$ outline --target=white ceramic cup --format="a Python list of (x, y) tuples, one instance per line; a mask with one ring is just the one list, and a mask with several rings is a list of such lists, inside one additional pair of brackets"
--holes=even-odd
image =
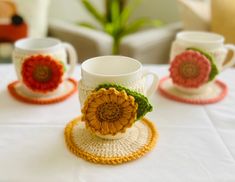
[[(213, 33), (197, 31), (182, 31), (176, 35), (176, 39), (173, 43), (171, 48), (170, 59), (170, 63), (174, 58), (175, 56), (183, 52), (188, 48), (198, 48), (210, 53), (215, 56), (215, 63), (220, 72), (234, 65), (235, 63), (235, 46), (231, 44), (224, 44), (224, 37), (221, 35)], [(174, 86), (179, 90), (184, 92), (188, 94), (199, 94), (205, 92), (208, 88), (213, 82), (210, 82), (205, 84), (198, 88), (187, 88), (177, 85)], [(233, 53), (233, 54), (232, 58), (228, 61), (226, 61), (226, 58), (230, 49)]]
[[(134, 59), (129, 57), (119, 56), (102, 56), (100, 57), (96, 57), (89, 59), (82, 63), (81, 68), (81, 79), (78, 86), (79, 92), (79, 97), (82, 108), (83, 104), (90, 92), (96, 88), (99, 84), (108, 83), (113, 83), (122, 85), (126, 87), (137, 91), (149, 97), (153, 94), (157, 87), (158, 81), (158, 77), (155, 73), (144, 70), (142, 64), (138, 61)], [(147, 76), (151, 75), (153, 78), (151, 84), (147, 86), (145, 82)]]
[[(14, 46), (14, 50), (12, 55), (13, 61), (18, 79), (21, 82), (22, 86), (21, 88), (23, 93), (25, 94), (32, 97), (38, 97), (49, 96), (55, 94), (62, 91), (63, 89), (63, 82), (59, 85), (57, 89), (53, 91), (48, 93), (44, 93), (36, 92), (27, 87), (23, 82), (22, 73), (21, 74), (22, 68), (22, 66), (26, 58), (37, 55), (51, 56), (52, 58), (61, 62), (65, 66), (67, 71), (63, 73), (63, 81), (72, 75), (73, 72), (77, 62), (77, 56), (76, 52), (74, 48), (71, 44), (62, 42), (60, 40), (53, 38), (27, 38), (16, 41), (16, 42)], [(70, 65), (69, 68), (67, 62), (69, 57), (69, 61)]]

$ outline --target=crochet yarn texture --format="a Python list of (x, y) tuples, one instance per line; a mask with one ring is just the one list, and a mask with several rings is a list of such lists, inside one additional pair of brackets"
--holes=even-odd
[(118, 133), (124, 133), (126, 129), (132, 126), (136, 119), (136, 113), (138, 105), (135, 101), (134, 97), (128, 95), (124, 90), (118, 91), (114, 88), (104, 89), (106, 88), (102, 88), (97, 91), (95, 91), (91, 94), (88, 97), (84, 104), (84, 106), (82, 109), (82, 121), (85, 121), (86, 127), (95, 133), (98, 133), (102, 135), (114, 135)]
[(135, 160), (143, 156), (147, 153), (152, 150), (156, 143), (159, 136), (157, 130), (151, 121), (143, 117), (140, 122), (136, 122), (133, 127), (129, 129), (123, 138), (115, 140), (109, 140), (100, 138), (94, 135), (84, 128), (84, 122), (81, 122), (81, 117), (78, 117), (67, 124), (67, 125), (64, 131), (65, 141), (67, 146), (70, 151), (78, 157), (80, 157), (90, 162), (99, 164), (103, 164), (116, 165)]
[(215, 103), (220, 101), (224, 99), (228, 92), (228, 88), (226, 84), (224, 82), (217, 80), (213, 83), (212, 82), (210, 88), (206, 90), (206, 92), (199, 94), (185, 94), (182, 92), (181, 92), (174, 88), (172, 81), (169, 77), (165, 77), (160, 80), (158, 91), (164, 96), (172, 100), (174, 100), (180, 102), (192, 104), (197, 104), (202, 105)]
[(77, 90), (77, 81), (71, 78), (67, 79), (69, 80), (65, 80), (70, 84), (70, 88), (64, 93), (62, 93), (56, 96), (51, 97), (53, 98), (48, 97), (44, 98), (36, 97), (33, 98), (25, 95), (19, 90), (18, 89), (21, 83), (19, 81), (15, 81), (9, 84), (8, 86), (8, 90), (11, 95), (16, 99), (22, 102), (33, 104), (42, 105), (52, 104), (64, 101), (65, 100), (75, 93)]
[(135, 101), (136, 102), (138, 103), (137, 116), (137, 120), (142, 118), (143, 116), (149, 112), (151, 112), (153, 108), (151, 104), (149, 102), (148, 98), (146, 97), (142, 94), (133, 90), (131, 90), (125, 87), (120, 85), (114, 84), (108, 83), (110, 84), (102, 84), (98, 86), (95, 90), (99, 90), (100, 88), (104, 88), (108, 89), (108, 88), (112, 87), (119, 91), (125, 90), (124, 91), (128, 94), (126, 95), (130, 95), (134, 97)]
[(188, 88), (197, 88), (201, 86), (205, 83), (209, 82), (215, 79), (216, 75), (218, 75), (219, 71), (215, 63), (215, 59), (213, 55), (213, 54), (207, 52), (198, 48), (187, 48), (184, 52), (176, 56), (173, 60), (170, 67), (170, 76), (175, 84)]
[(209, 80), (207, 81), (211, 81), (215, 79), (215, 78), (219, 73), (219, 71), (215, 63), (215, 58), (212, 54), (205, 51), (201, 49), (197, 48), (190, 47), (192, 48), (187, 48), (187, 50), (191, 50), (196, 51), (200, 53), (206, 57), (210, 62), (211, 66), (211, 72), (210, 70)]
[(60, 62), (54, 59), (50, 56), (38, 55), (34, 56), (31, 56), (25, 59), (22, 66), (22, 70), (21, 72), (23, 81), (26, 86), (33, 91), (38, 92), (45, 93), (50, 92), (56, 89), (62, 81), (62, 78), (64, 70), (64, 65)]
[(172, 79), (173, 83), (188, 88), (198, 88), (209, 80), (209, 77), (211, 69), (210, 61), (203, 55), (196, 51), (188, 50), (180, 54), (175, 57), (171, 64), (170, 69), (170, 76)]

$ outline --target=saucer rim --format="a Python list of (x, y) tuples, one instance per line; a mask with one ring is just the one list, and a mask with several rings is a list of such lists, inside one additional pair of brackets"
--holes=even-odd
[[(78, 146), (76, 144), (74, 140), (73, 134), (72, 132), (74, 128), (82, 122), (81, 117), (82, 116), (78, 116), (69, 122), (68, 122), (64, 129), (64, 135), (65, 143), (69, 151), (75, 155), (75, 156), (83, 159), (90, 162), (98, 164), (115, 165), (116, 165), (132, 161), (138, 159), (142, 157), (153, 149), (156, 145), (158, 143), (159, 135), (158, 129), (155, 123), (147, 118), (143, 118), (139, 121), (137, 122), (142, 122), (143, 125), (147, 128), (148, 128), (148, 139), (145, 144), (136, 150), (129, 154), (124, 156), (108, 157), (102, 157), (91, 153), (87, 151), (85, 151)], [(111, 139), (113, 143), (114, 142), (118, 141), (118, 139), (116, 140)], [(104, 141), (108, 139), (100, 139)]]
[(170, 76), (165, 76), (160, 80), (158, 90), (160, 93), (162, 95), (167, 98), (171, 100), (177, 101), (183, 103), (193, 104), (200, 105), (212, 104), (220, 101), (224, 99), (228, 92), (228, 86), (224, 82), (217, 79), (214, 81), (216, 82), (212, 83), (217, 85), (221, 88), (221, 92), (216, 97), (212, 98), (199, 99), (187, 98), (181, 97), (174, 94), (173, 94), (163, 87), (162, 86), (164, 82), (172, 78), (168, 77)]
[(45, 99), (46, 98), (31, 98), (17, 92), (15, 86), (18, 84), (20, 84), (20, 81), (18, 80), (12, 82), (7, 86), (8, 90), (8, 91), (11, 95), (12, 96), (19, 101), (32, 104), (37, 104), (41, 105), (52, 104), (64, 101), (65, 100), (75, 93), (77, 90), (78, 83), (75, 79), (71, 78), (69, 78), (64, 81), (67, 81), (73, 85), (73, 88), (69, 91), (65, 93), (63, 93), (59, 96), (58, 97)]

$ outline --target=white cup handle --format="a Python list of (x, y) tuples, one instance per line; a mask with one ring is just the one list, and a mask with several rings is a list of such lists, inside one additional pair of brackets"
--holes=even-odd
[(235, 63), (235, 46), (231, 44), (227, 44), (224, 46), (227, 50), (231, 50), (233, 52), (233, 56), (226, 64), (222, 66), (222, 70), (224, 70), (234, 65)]
[(68, 71), (67, 72), (67, 77), (68, 79), (71, 75), (72, 76), (73, 73), (75, 69), (77, 62), (77, 54), (75, 49), (71, 44), (67, 43), (62, 43), (66, 50), (69, 58), (70, 66)]
[(146, 96), (149, 97), (155, 92), (158, 85), (159, 79), (157, 75), (155, 73), (145, 70), (143, 74), (143, 78), (149, 76), (149, 75), (153, 77), (153, 80), (151, 84), (146, 90)]

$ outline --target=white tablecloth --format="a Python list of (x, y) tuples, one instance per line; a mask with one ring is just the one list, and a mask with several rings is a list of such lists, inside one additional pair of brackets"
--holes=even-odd
[[(235, 182), (235, 69), (226, 70), (218, 77), (229, 85), (229, 92), (227, 97), (222, 101), (215, 104), (203, 106), (198, 106), (180, 103), (168, 100), (157, 93), (150, 99), (155, 108), (153, 112), (146, 116), (158, 126), (160, 137), (156, 147), (148, 154), (139, 160), (116, 166), (98, 165), (87, 162), (75, 156), (66, 148), (63, 135), (63, 130), (67, 122), (80, 114), (80, 108), (77, 93), (63, 103), (45, 106), (25, 104), (17, 101), (10, 96), (6, 88), (8, 83), (16, 79), (14, 68), (10, 65), (0, 65), (0, 182), (93, 182), (173, 182), (196, 182), (200, 181), (207, 182)], [(161, 77), (165, 76), (167, 72), (166, 66), (150, 66), (149, 64), (148, 68), (156, 73)], [(73, 76), (78, 79), (80, 75), (79, 66)]]

